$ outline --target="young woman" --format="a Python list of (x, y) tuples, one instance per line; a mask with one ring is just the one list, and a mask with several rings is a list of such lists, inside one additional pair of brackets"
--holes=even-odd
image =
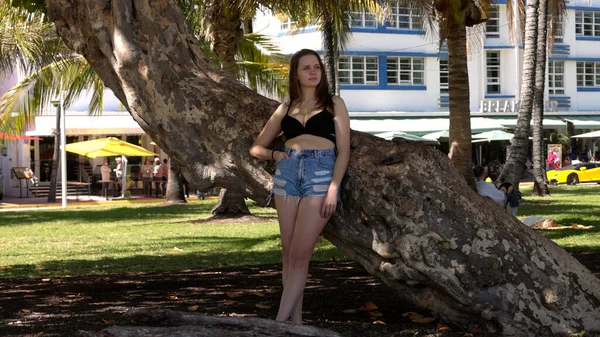
[[(293, 56), (290, 63), (289, 86), (290, 101), (280, 105), (270, 118), (251, 148), (250, 155), (265, 160), (273, 160), (277, 162), (277, 168), (273, 178), (274, 184), (272, 193), (277, 211), (281, 234), (283, 269), (283, 292), (276, 321), (289, 321), (298, 324), (302, 323), (302, 300), (307, 277), (310, 258), (319, 235), (331, 216), (335, 212), (340, 195), (340, 185), (348, 164), (350, 148), (350, 140), (349, 115), (343, 100), (330, 94), (324, 66), (318, 54), (314, 50), (302, 49)], [(266, 147), (283, 131), (286, 140), (285, 151), (272, 150)]]

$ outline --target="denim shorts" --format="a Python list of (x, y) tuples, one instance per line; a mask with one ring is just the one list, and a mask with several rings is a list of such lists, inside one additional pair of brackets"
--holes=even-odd
[[(326, 196), (332, 179), (336, 157), (336, 153), (335, 149), (310, 150), (297, 150), (286, 148), (285, 153), (289, 156), (289, 160), (284, 157), (278, 162), (276, 171), (273, 177), (274, 186), (271, 194), (278, 195), (299, 197), (314, 196)], [(340, 199), (338, 194), (338, 201)]]

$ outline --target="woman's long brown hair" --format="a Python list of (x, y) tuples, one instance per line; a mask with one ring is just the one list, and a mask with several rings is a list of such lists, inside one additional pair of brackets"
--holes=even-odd
[(321, 74), (321, 79), (316, 89), (316, 96), (318, 107), (329, 108), (332, 113), (333, 111), (333, 104), (332, 95), (329, 89), (325, 67), (318, 53), (310, 49), (302, 49), (294, 54), (290, 62), (289, 85), (290, 105), (301, 97), (301, 89), (298, 78), (298, 66), (300, 58), (307, 55), (313, 55), (317, 57), (320, 66)]

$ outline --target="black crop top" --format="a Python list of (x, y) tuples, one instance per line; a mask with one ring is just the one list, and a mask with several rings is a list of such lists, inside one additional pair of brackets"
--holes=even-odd
[(336, 144), (334, 119), (332, 114), (324, 108), (322, 111), (308, 118), (304, 126), (302, 124), (299, 120), (289, 115), (291, 104), (290, 104), (286, 113), (281, 122), (281, 128), (287, 141), (300, 135), (307, 134), (325, 138)]

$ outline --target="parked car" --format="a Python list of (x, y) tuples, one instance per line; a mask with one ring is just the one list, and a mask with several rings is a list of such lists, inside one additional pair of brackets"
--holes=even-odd
[(558, 184), (564, 183), (568, 185), (574, 185), (581, 182), (596, 182), (600, 183), (600, 165), (597, 163), (579, 163), (567, 166), (566, 166), (557, 170), (550, 170), (546, 172), (549, 183)]

